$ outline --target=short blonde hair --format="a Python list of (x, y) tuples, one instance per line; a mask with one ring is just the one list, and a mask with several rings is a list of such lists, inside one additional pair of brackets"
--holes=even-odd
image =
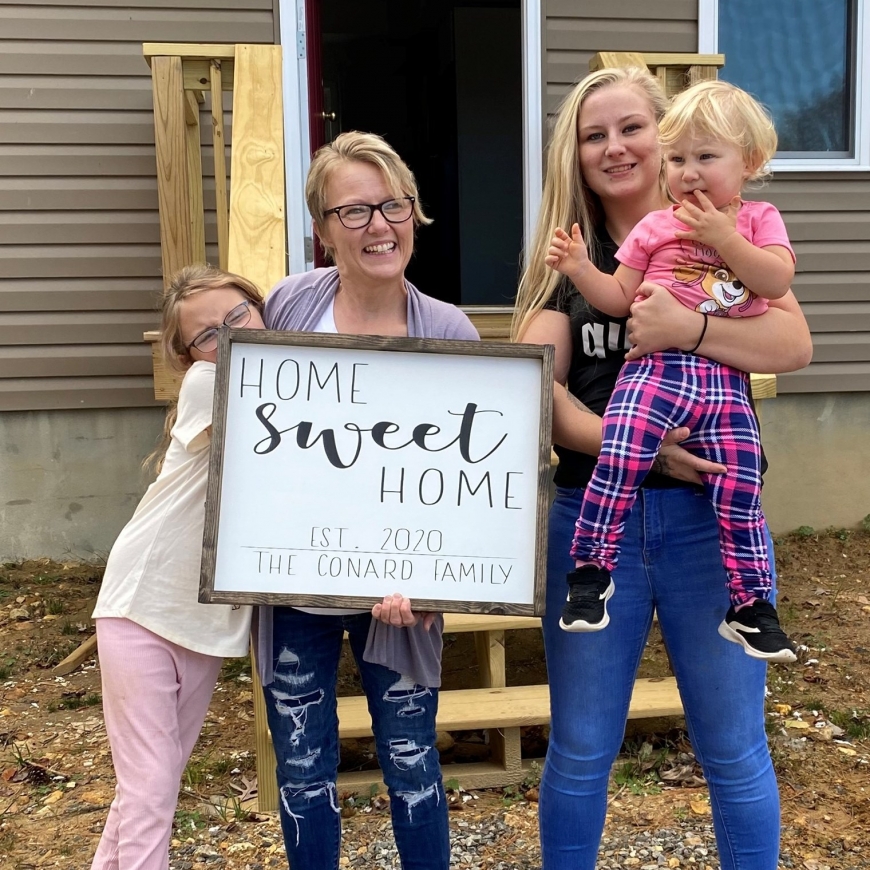
[[(657, 79), (644, 68), (629, 67), (603, 69), (589, 74), (577, 83), (563, 100), (558, 110), (547, 151), (547, 164), (541, 204), (532, 242), (520, 283), (512, 322), (511, 340), (518, 341), (533, 318), (550, 298), (562, 277), (543, 262), (557, 226), (569, 230), (573, 223), (578, 223), (593, 260), (597, 257), (596, 229), (603, 219), (600, 200), (584, 181), (579, 162), (579, 116), (585, 100), (592, 94), (609, 86), (633, 87), (644, 93), (656, 122), (662, 117), (667, 105), (666, 98)], [(666, 201), (666, 189), (662, 178), (662, 199)]]
[(729, 142), (740, 149), (750, 174), (748, 180), (759, 180), (770, 174), (766, 166), (777, 150), (777, 136), (774, 124), (767, 110), (747, 92), (727, 82), (721, 81), (705, 81), (692, 86), (675, 96), (659, 125), (659, 141), (665, 149), (686, 134), (701, 134)]
[[(412, 171), (385, 139), (375, 134), (356, 131), (341, 133), (334, 141), (319, 148), (311, 162), (306, 181), (305, 194), (308, 209), (318, 231), (325, 225), (326, 190), (333, 173), (339, 166), (353, 162), (369, 163), (380, 170), (391, 192), (396, 198), (411, 196), (415, 199), (412, 214), (415, 227), (429, 224), (433, 221), (424, 214), (419, 198), (417, 183)], [(321, 244), (326, 252), (331, 255), (331, 249), (319, 232)]]

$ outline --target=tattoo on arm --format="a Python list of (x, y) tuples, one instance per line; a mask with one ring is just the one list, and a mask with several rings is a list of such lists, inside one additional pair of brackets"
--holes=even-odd
[(583, 412), (591, 414), (593, 412), (584, 404), (566, 389), (566, 393), (569, 401), (574, 407)]
[(650, 471), (669, 476), (673, 476), (668, 457), (659, 453), (654, 460)]

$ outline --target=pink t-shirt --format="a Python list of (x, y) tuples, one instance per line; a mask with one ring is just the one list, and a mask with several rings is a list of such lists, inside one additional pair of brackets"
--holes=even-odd
[[(767, 310), (768, 302), (743, 285), (728, 268), (715, 249), (698, 241), (675, 238), (674, 231), (690, 229), (674, 217), (677, 205), (649, 214), (636, 225), (616, 254), (618, 262), (644, 273), (644, 279), (663, 285), (686, 306), (698, 311), (719, 316), (741, 317), (757, 315)], [(765, 202), (744, 201), (737, 214), (736, 230), (756, 247), (783, 246), (794, 255), (782, 217), (774, 206)]]

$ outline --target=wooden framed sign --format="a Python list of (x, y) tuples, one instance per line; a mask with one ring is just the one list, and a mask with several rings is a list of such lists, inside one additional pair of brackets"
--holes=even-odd
[(388, 594), (401, 591), (420, 610), (533, 615), (543, 614), (552, 415), (553, 347), (514, 344), (221, 329), (200, 591), (202, 602), (368, 608)]

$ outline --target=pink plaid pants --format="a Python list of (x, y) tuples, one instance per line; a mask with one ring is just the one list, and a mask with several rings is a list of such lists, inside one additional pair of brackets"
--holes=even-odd
[(617, 564), (620, 540), (638, 488), (649, 470), (668, 431), (686, 425), (692, 433), (682, 445), (705, 458), (728, 466), (727, 474), (702, 476), (704, 488), (712, 503), (719, 522), (721, 547), (731, 601), (734, 606), (770, 597), (771, 577), (764, 537), (765, 522), (760, 503), (760, 441), (757, 422), (749, 397), (749, 377), (743, 372), (701, 357), (670, 350), (624, 364), (603, 419), (603, 441), (598, 463), (585, 493), (570, 554), (576, 560), (596, 564), (612, 572)]

